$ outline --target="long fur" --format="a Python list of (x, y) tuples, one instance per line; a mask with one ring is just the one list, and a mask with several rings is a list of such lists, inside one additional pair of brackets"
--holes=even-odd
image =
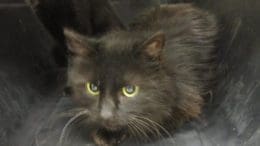
[[(103, 122), (98, 120), (99, 114), (97, 111), (101, 110), (101, 106), (95, 105), (108, 104), (107, 100), (113, 100), (114, 103), (118, 112), (128, 111), (122, 115), (128, 115), (115, 118), (117, 122), (124, 121), (129, 121), (128, 117), (138, 124), (141, 122), (152, 125), (153, 131), (165, 129), (171, 131), (181, 126), (183, 123), (195, 118), (199, 118), (202, 111), (205, 96), (211, 91), (215, 75), (215, 59), (216, 55), (215, 44), (216, 36), (218, 32), (214, 16), (189, 4), (180, 4), (178, 5), (163, 5), (158, 9), (153, 9), (140, 15), (130, 26), (130, 31), (121, 30), (111, 31), (99, 38), (88, 38), (73, 32), (65, 31), (69, 48), (76, 53), (70, 59), (68, 71), (68, 86), (72, 88), (72, 93), (71, 97), (75, 99), (78, 104), (92, 111), (89, 118), (97, 123)], [(162, 49), (162, 54), (158, 54), (159, 58), (154, 58), (145, 53), (143, 43), (152, 36), (158, 32), (165, 33), (165, 45)], [(117, 96), (117, 90), (124, 82), (129, 83), (139, 84), (143, 90), (133, 101), (122, 105)], [(99, 98), (86, 95), (84, 89), (81, 85), (88, 81), (94, 81), (98, 79), (100, 81), (102, 92), (108, 90), (111, 95), (105, 94), (101, 94)], [(143, 135), (151, 133), (144, 125), (136, 125), (141, 127)], [(137, 135), (137, 140), (142, 135)], [(154, 51), (160, 53), (161, 51)]]

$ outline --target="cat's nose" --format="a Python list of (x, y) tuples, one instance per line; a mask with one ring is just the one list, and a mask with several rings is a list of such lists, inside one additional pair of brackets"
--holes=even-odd
[(100, 115), (102, 126), (108, 129), (117, 129), (118, 127), (117, 122), (115, 116), (114, 107), (108, 104), (104, 104), (102, 107), (101, 112), (100, 110)]
[(102, 108), (101, 112), (100, 113), (101, 118), (106, 120), (112, 118), (113, 116), (113, 111), (111, 109), (107, 108)]
[(105, 100), (102, 105), (100, 112), (100, 116), (102, 119), (107, 120), (113, 118), (114, 115), (115, 105), (113, 102), (114, 101), (109, 100)]

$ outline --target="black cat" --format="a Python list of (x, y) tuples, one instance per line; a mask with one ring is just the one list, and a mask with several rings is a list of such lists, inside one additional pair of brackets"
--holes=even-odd
[(68, 85), (71, 90), (71, 97), (79, 104), (74, 116), (75, 120), (80, 117), (83, 117), (78, 124), (89, 125), (94, 124), (99, 126), (93, 132), (93, 136), (94, 140), (97, 145), (115, 145), (128, 136), (137, 139), (147, 141), (151, 139), (170, 134), (175, 129), (179, 127), (185, 122), (194, 118), (198, 118), (201, 113), (203, 102), (203, 96), (210, 92), (211, 88), (211, 84), (215, 76), (215, 55), (216, 51), (214, 45), (217, 32), (217, 28), (215, 18), (207, 12), (196, 8), (188, 4), (181, 4), (177, 5), (161, 5), (160, 9), (154, 9), (144, 13), (132, 23), (129, 31), (119, 30), (110, 32), (98, 38), (88, 38), (68, 29), (64, 30), (68, 47), (73, 54), (69, 61), (68, 74)]

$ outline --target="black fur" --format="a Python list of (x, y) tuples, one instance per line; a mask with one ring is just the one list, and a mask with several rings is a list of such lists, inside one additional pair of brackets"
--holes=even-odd
[[(138, 139), (141, 135), (137, 136), (130, 132), (129, 122), (136, 116), (144, 123), (152, 125), (151, 121), (158, 123), (163, 127), (169, 131), (175, 129), (187, 121), (199, 117), (203, 103), (203, 96), (210, 92), (211, 88), (210, 84), (214, 80), (215, 72), (215, 55), (216, 51), (214, 45), (217, 32), (215, 17), (206, 12), (189, 5), (179, 4), (181, 5), (163, 5), (158, 9), (151, 10), (141, 15), (131, 26), (130, 31), (112, 31), (108, 33), (100, 38), (87, 38), (69, 30), (65, 30), (69, 49), (76, 54), (70, 59), (68, 71), (68, 85), (72, 90), (72, 96), (81, 107), (90, 111), (90, 115), (86, 119), (87, 123), (94, 123), (99, 125), (100, 129), (104, 129), (105, 125), (112, 122), (114, 127), (120, 128), (124, 127), (128, 128), (127, 133)], [(124, 99), (120, 93), (122, 87), (129, 84), (140, 86), (140, 93), (133, 99)], [(87, 82), (100, 82), (100, 97), (89, 96), (86, 92), (84, 85)], [(145, 133), (149, 135), (154, 136), (156, 130), (164, 131), (156, 126), (148, 128), (137, 122), (137, 126)], [(113, 115), (109, 120), (105, 119), (100, 116), (100, 111), (109, 106), (113, 111)], [(95, 141), (98, 146), (103, 139), (99, 138)]]

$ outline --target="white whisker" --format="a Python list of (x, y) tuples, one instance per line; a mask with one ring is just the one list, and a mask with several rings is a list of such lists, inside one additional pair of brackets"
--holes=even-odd
[(89, 115), (89, 111), (87, 110), (85, 110), (80, 112), (74, 116), (67, 122), (62, 130), (61, 134), (59, 138), (58, 146), (63, 146), (63, 139), (65, 138), (67, 130), (69, 127), (75, 120), (84, 115)]
[(171, 139), (173, 139), (172, 136), (169, 131), (165, 129), (162, 125), (146, 117), (142, 117), (137, 115), (133, 115), (137, 117), (135, 118), (143, 119), (147, 121), (153, 125), (156, 126), (162, 130), (166, 135), (170, 137), (171, 140), (170, 140), (173, 145), (174, 145), (175, 142)]

